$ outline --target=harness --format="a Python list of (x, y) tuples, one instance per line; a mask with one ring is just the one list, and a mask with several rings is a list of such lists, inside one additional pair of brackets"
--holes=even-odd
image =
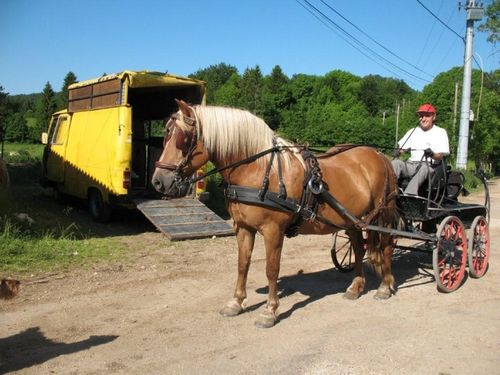
[[(341, 145), (338, 149), (316, 157), (308, 146), (281, 146), (277, 144), (277, 140), (273, 137), (273, 147), (249, 157), (221, 168), (215, 168), (204, 174), (196, 177), (186, 178), (182, 177), (182, 170), (188, 164), (197, 142), (197, 133), (195, 127), (190, 139), (183, 143), (182, 153), (184, 158), (178, 166), (157, 161), (156, 167), (173, 171), (176, 175), (175, 182), (179, 189), (184, 190), (187, 186), (216, 173), (250, 163), (266, 155), (271, 154), (269, 163), (267, 164), (265, 173), (260, 189), (224, 183), (224, 195), (227, 199), (237, 202), (256, 205), (294, 214), (294, 220), (285, 233), (289, 238), (298, 235), (298, 231), (304, 220), (320, 222), (329, 226), (341, 229), (347, 229), (328, 220), (317, 213), (320, 204), (326, 203), (339, 214), (351, 222), (359, 230), (366, 229), (375, 216), (383, 209), (388, 201), (396, 197), (397, 192), (391, 192), (370, 212), (361, 220), (353, 215), (332, 195), (328, 192), (328, 188), (322, 177), (322, 173), (317, 159), (333, 156), (362, 145)], [(283, 181), (280, 154), (285, 149), (302, 148), (301, 154), (306, 166), (303, 183), (303, 189), (300, 201), (287, 197), (286, 187)], [(278, 192), (269, 191), (269, 177), (275, 158), (277, 162), (278, 182)], [(185, 116), (181, 117), (188, 126), (195, 126), (196, 119)], [(166, 134), (164, 144), (170, 139), (171, 134)], [(174, 123), (172, 133), (180, 127)], [(385, 179), (384, 191), (387, 191), (387, 179)], [(173, 115), (172, 119), (179, 119), (179, 115)], [(167, 122), (166, 128), (168, 132), (169, 127)]]
[[(345, 145), (334, 151), (316, 157), (307, 146), (302, 146), (301, 156), (304, 160), (306, 167), (301, 198), (297, 200), (286, 196), (286, 189), (283, 182), (281, 165), (279, 153), (289, 146), (277, 146), (275, 142), (273, 148), (264, 151), (251, 157), (222, 168), (215, 168), (203, 175), (188, 180), (193, 183), (215, 173), (253, 161), (271, 152), (271, 157), (266, 169), (265, 177), (260, 188), (256, 188), (231, 184), (224, 184), (224, 196), (228, 199), (236, 202), (255, 205), (290, 213), (294, 215), (294, 220), (285, 232), (287, 237), (293, 237), (298, 235), (298, 231), (304, 220), (311, 221), (316, 221), (335, 228), (344, 229), (349, 229), (331, 222), (317, 213), (320, 204), (326, 203), (342, 216), (352, 223), (359, 230), (365, 229), (388, 201), (396, 197), (396, 193), (392, 192), (388, 195), (362, 220), (353, 215), (327, 190), (328, 186), (323, 180), (321, 170), (317, 159), (332, 156), (363, 145)], [(278, 167), (279, 192), (269, 191), (269, 175), (275, 158), (277, 159)], [(386, 179), (384, 189), (386, 191), (387, 185)]]

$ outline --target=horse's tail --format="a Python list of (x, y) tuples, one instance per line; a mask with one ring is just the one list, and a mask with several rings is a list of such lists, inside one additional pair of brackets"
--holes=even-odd
[[(378, 198), (380, 207), (375, 216), (374, 220), (378, 226), (391, 229), (396, 221), (395, 216), (397, 212), (396, 208), (397, 186), (397, 179), (390, 161), (382, 154), (378, 154), (384, 164), (384, 187), (382, 196)], [(385, 277), (384, 262), (384, 253), (387, 246), (392, 246), (393, 241), (391, 235), (376, 231), (368, 231), (367, 246), (369, 259), (375, 271), (379, 277)], [(391, 280), (391, 286), (393, 289), (394, 280)]]
[(379, 246), (380, 240), (379, 233), (374, 231), (368, 231), (367, 234), (368, 235), (367, 240), (367, 255), (370, 263), (378, 276), (382, 278), (383, 270), (382, 272), (383, 254)]

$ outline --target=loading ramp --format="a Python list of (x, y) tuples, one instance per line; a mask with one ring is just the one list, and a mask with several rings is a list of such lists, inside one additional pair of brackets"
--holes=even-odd
[(216, 236), (229, 236), (234, 235), (234, 230), (228, 223), (212, 211), (196, 198), (179, 198), (170, 200), (154, 199), (135, 199), (134, 202), (138, 209), (163, 233), (172, 241), (206, 238)]

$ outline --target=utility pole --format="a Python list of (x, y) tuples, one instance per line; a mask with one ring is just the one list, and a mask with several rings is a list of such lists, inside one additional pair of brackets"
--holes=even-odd
[[(469, 136), (470, 108), (471, 85), (472, 65), (473, 33), (474, 21), (478, 21), (481, 20), (484, 14), (484, 10), (481, 4), (476, 5), (475, 0), (467, 0), (467, 1), (464, 7), (467, 15), (465, 43), (464, 66), (461, 105), (460, 123), (456, 167), (458, 169), (466, 169), (467, 165), (468, 144)], [(461, 6), (459, 2), (459, 7)]]
[(395, 139), (395, 148), (398, 148), (398, 142), (399, 124), (399, 120), (400, 106), (398, 102), (397, 106), (396, 115), (396, 122)]
[(457, 132), (456, 126), (457, 118), (458, 96), (458, 91), (459, 85), (457, 81), (455, 84), (454, 104), (453, 110), (452, 135), (454, 141), (456, 138), (455, 139)]

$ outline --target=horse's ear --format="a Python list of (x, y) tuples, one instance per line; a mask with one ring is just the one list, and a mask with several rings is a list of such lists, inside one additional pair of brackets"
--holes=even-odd
[(189, 106), (185, 101), (181, 100), (175, 99), (176, 103), (178, 104), (179, 108), (183, 114), (184, 115), (188, 117), (190, 117), (191, 114), (190, 113)]

